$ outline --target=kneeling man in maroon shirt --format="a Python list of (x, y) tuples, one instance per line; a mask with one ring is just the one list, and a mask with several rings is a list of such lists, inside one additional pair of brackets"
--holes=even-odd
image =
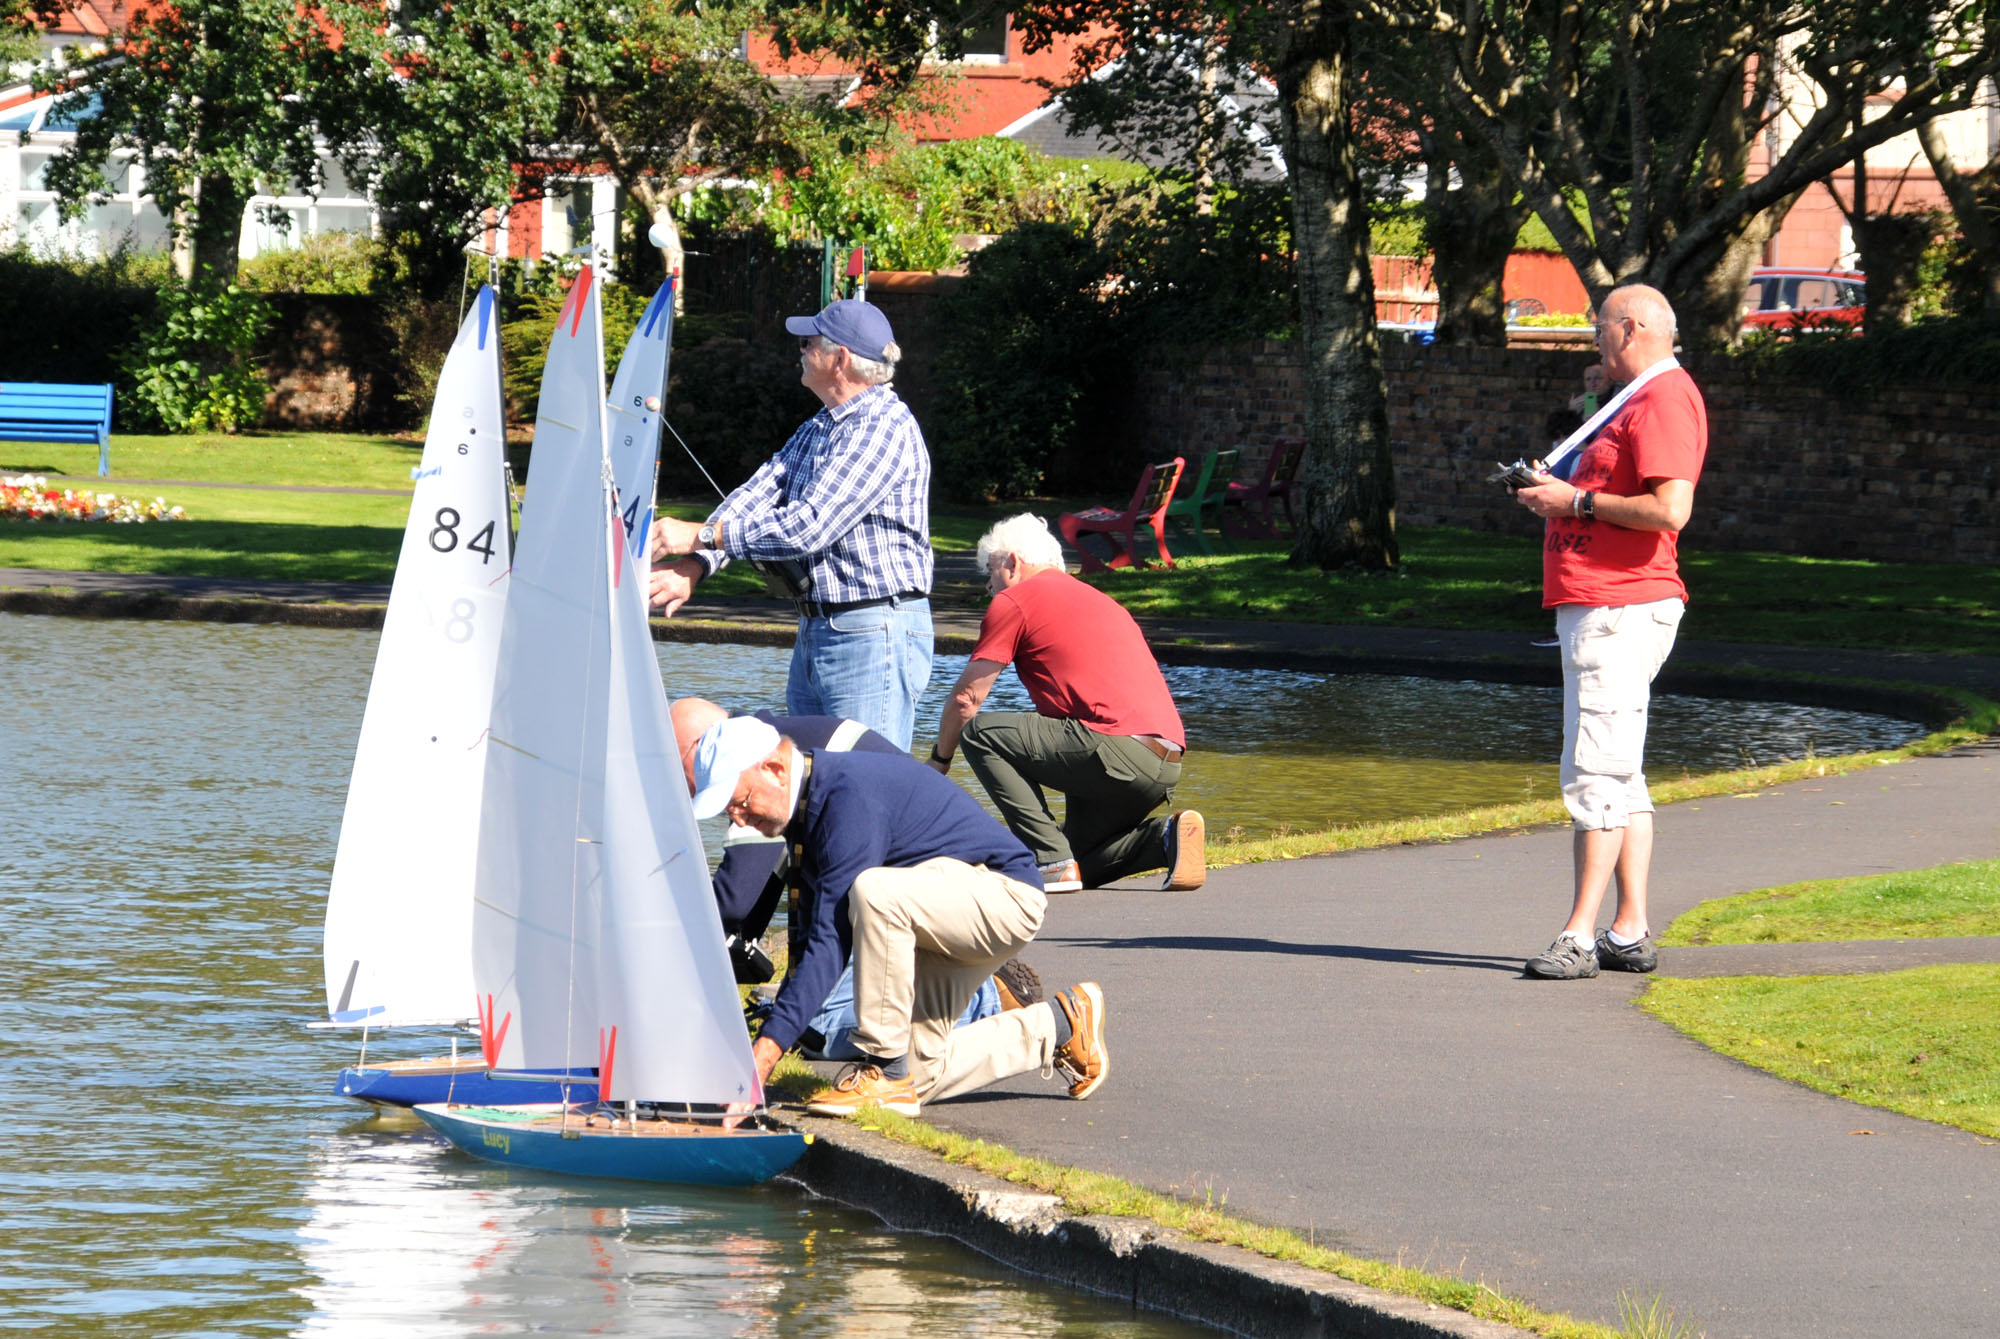
[[(1048, 893), (1071, 891), (1164, 867), (1167, 889), (1197, 889), (1205, 880), (1203, 818), (1191, 809), (1149, 817), (1181, 779), (1185, 731), (1162, 674), (1133, 618), (1111, 598), (1067, 573), (1059, 542), (1040, 518), (1024, 514), (1001, 521), (979, 540), (977, 555), (993, 597), (976, 646), (944, 709), (930, 763), (945, 772), (960, 747), (1013, 833), (1036, 854)], [(996, 678), (1012, 662), (1037, 711), (979, 714)], [(1066, 796), (1065, 819), (1058, 824), (1045, 797), (1050, 790)]]

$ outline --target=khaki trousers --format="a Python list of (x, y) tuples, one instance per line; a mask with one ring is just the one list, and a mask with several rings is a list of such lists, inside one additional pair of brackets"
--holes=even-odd
[(979, 866), (941, 857), (910, 868), (874, 868), (857, 876), (850, 895), (857, 1019), (853, 1042), (866, 1053), (887, 1059), (907, 1055), (918, 1099), (927, 1103), (983, 1087), (1002, 1078), (1051, 1065), (1056, 1027), (1050, 1009), (1040, 1006), (1006, 1011), (957, 1029), (952, 1026), (983, 981), (1030, 942), (1041, 925), (1047, 902), (1041, 889)]

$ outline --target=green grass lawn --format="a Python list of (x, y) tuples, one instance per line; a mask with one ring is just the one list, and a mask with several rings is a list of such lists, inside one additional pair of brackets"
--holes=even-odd
[(1922, 870), (1852, 878), (1811, 881), (1706, 901), (1674, 920), (1659, 941), (1666, 945), (1786, 943), (1865, 939), (2000, 935), (2000, 860), (1964, 862)]
[[(1291, 565), (1283, 542), (1246, 543), (1213, 558), (1176, 552), (1177, 568), (1103, 574), (1090, 579), (1136, 613), (1159, 617), (1202, 617), (1538, 632), (1550, 626), (1553, 615), (1541, 607), (1540, 549), (1532, 538), (1444, 528), (1400, 530), (1401, 568), (1396, 574), (1324, 573)], [(1703, 640), (2000, 654), (2000, 566), (1871, 562), (1728, 551), (1683, 554), (1682, 565), (1691, 600), (1681, 636)]]
[(206, 489), (167, 494), (167, 500), (184, 506), (192, 519), (173, 523), (123, 524), (0, 520), (0, 567), (386, 583), (392, 578), (410, 505), (406, 498), (363, 494), (295, 493)]
[[(1992, 1135), (2000, 1130), (2000, 964), (1973, 964), (1827, 977), (1659, 978), (1650, 983), (1641, 1007), (1707, 1046), (1774, 1074), (1836, 1096)], [(1674, 920), (1659, 942), (1669, 945), (2000, 935), (2000, 860), (1985, 860), (1875, 876), (1805, 882), (1707, 901)]]
[(1900, 972), (1830, 977), (1663, 979), (1652, 981), (1640, 1006), (1709, 1047), (1778, 1076), (1838, 1097), (2000, 1138), (2000, 1008), (2000, 964), (1929, 966)]
[[(410, 489), (409, 471), (422, 457), (422, 439), (343, 433), (254, 432), (237, 435), (205, 434), (154, 436), (113, 434), (110, 447), (111, 481), (94, 487), (119, 493), (118, 480), (152, 480)], [(0, 475), (59, 474), (95, 477), (98, 455), (95, 445), (0, 442)]]

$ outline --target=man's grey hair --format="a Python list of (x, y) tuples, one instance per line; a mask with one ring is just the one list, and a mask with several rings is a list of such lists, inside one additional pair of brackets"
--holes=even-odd
[[(894, 377), (896, 366), (901, 356), (900, 346), (893, 341), (884, 346), (882, 360), (867, 359), (849, 349), (851, 375), (869, 385), (888, 384)], [(814, 335), (821, 350), (827, 352), (846, 347), (824, 335)]]
[(986, 570), (992, 557), (1010, 555), (1030, 566), (1064, 568), (1065, 564), (1060, 542), (1050, 531), (1046, 521), (1032, 514), (1021, 514), (1001, 520), (982, 536), (977, 545), (976, 560), (981, 570)]

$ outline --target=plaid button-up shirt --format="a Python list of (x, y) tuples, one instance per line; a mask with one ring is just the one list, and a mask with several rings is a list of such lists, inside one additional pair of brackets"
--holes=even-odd
[(722, 524), (722, 544), (728, 557), (758, 560), (795, 559), (809, 563), (813, 601), (839, 603), (880, 599), (906, 592), (930, 592), (934, 563), (928, 528), (931, 464), (919, 427), (908, 408), (888, 385), (874, 386), (836, 407), (824, 409), (799, 428), (778, 453), (724, 500), (710, 518)]

